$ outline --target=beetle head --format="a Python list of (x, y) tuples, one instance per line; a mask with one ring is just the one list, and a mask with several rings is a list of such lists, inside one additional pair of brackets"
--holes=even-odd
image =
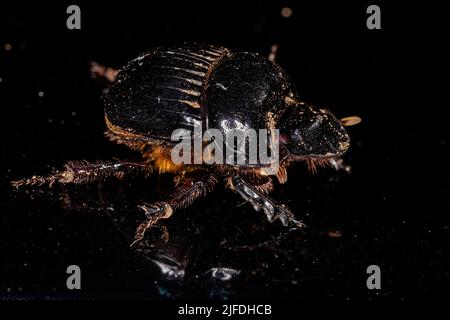
[(349, 137), (341, 122), (328, 110), (301, 103), (290, 106), (282, 116), (279, 123), (280, 131), (280, 145), (287, 151), (288, 157), (294, 160), (321, 160), (332, 159), (340, 156), (345, 153), (349, 146)]

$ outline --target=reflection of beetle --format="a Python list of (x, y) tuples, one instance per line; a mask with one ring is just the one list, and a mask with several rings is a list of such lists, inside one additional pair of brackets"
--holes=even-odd
[(204, 129), (215, 128), (225, 133), (238, 127), (258, 129), (280, 129), (280, 165), (275, 175), (281, 184), (287, 181), (286, 167), (293, 161), (305, 161), (312, 171), (316, 165), (332, 164), (337, 166), (337, 159), (349, 148), (349, 138), (342, 125), (356, 121), (356, 116), (338, 121), (330, 111), (300, 102), (284, 71), (275, 63), (257, 54), (242, 52), (234, 53), (222, 47), (195, 44), (158, 48), (142, 55), (129, 63), (115, 76), (116, 72), (103, 73), (106, 69), (96, 65), (94, 73), (108, 76), (114, 82), (105, 98), (105, 117), (108, 130), (106, 134), (111, 140), (142, 152), (144, 161), (139, 163), (125, 161), (88, 163), (84, 161), (67, 163), (65, 170), (46, 177), (35, 177), (14, 182), (15, 186), (61, 183), (83, 183), (96, 181), (111, 176), (122, 177), (126, 174), (134, 172), (150, 173), (156, 169), (159, 173), (168, 172), (176, 174), (177, 188), (167, 201), (141, 205), (148, 219), (138, 227), (135, 237), (136, 241), (143, 239), (145, 231), (162, 219), (169, 218), (175, 210), (189, 206), (196, 199), (210, 191), (219, 179), (224, 179), (227, 187), (236, 191), (258, 211), (263, 210), (270, 222), (279, 218), (283, 224), (298, 227), (302, 226), (286, 206), (278, 204), (266, 195), (273, 189), (272, 179), (264, 166), (213, 165), (199, 164), (174, 164), (171, 159), (171, 151), (174, 144), (170, 139), (174, 129), (186, 129), (192, 132), (197, 125)]

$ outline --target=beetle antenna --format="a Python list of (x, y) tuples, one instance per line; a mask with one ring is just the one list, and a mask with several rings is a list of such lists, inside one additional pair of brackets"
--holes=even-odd
[(341, 124), (344, 126), (351, 126), (359, 124), (362, 120), (360, 117), (356, 116), (351, 116), (347, 117), (340, 119)]

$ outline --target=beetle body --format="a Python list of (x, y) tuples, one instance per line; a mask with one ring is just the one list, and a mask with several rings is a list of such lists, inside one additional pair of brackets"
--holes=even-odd
[(217, 129), (224, 135), (234, 130), (253, 129), (278, 129), (280, 133), (280, 167), (273, 173), (281, 184), (287, 181), (287, 166), (294, 161), (305, 161), (313, 171), (316, 164), (333, 164), (349, 148), (349, 138), (342, 124), (330, 111), (301, 102), (286, 73), (275, 63), (257, 54), (244, 52), (234, 52), (222, 47), (197, 44), (185, 44), (178, 46), (160, 47), (143, 54), (123, 67), (105, 97), (105, 119), (108, 130), (106, 134), (113, 141), (124, 144), (143, 153), (144, 162), (140, 163), (123, 162), (69, 163), (65, 170), (49, 177), (35, 177), (17, 182), (15, 185), (51, 183), (76, 183), (89, 182), (110, 176), (122, 177), (129, 172), (143, 171), (147, 173), (154, 171), (175, 173), (178, 188), (167, 201), (140, 206), (148, 217), (137, 229), (135, 242), (143, 238), (145, 231), (162, 219), (170, 217), (174, 211), (190, 205), (194, 200), (212, 190), (219, 179), (224, 179), (228, 187), (237, 192), (257, 210), (265, 213), (269, 221), (280, 219), (284, 225), (302, 226), (286, 206), (278, 204), (266, 195), (273, 189), (272, 180), (262, 164), (252, 167), (235, 165), (175, 164), (171, 158), (171, 151), (174, 145), (170, 135), (178, 128), (193, 133), (197, 130)]
[[(332, 157), (344, 153), (348, 146), (348, 137), (339, 122), (328, 111), (299, 103), (297, 96), (285, 72), (276, 64), (257, 54), (242, 52), (233, 53), (226, 48), (204, 45), (185, 45), (170, 47), (161, 47), (144, 54), (133, 60), (120, 71), (116, 80), (105, 99), (105, 116), (112, 139), (142, 149), (142, 143), (160, 144), (163, 148), (154, 148), (149, 155), (159, 166), (159, 172), (180, 170), (180, 166), (173, 165), (169, 159), (170, 150), (165, 150), (163, 146), (172, 147), (171, 134), (177, 129), (184, 129), (193, 132), (197, 126), (204, 130), (212, 128), (218, 129), (225, 135), (231, 131), (244, 128), (263, 129), (272, 129), (284, 124), (286, 130), (283, 141), (292, 142), (292, 136), (300, 145), (293, 148), (294, 156)], [(327, 120), (331, 125), (327, 127), (320, 124)], [(305, 122), (302, 127), (295, 126), (301, 122)]]

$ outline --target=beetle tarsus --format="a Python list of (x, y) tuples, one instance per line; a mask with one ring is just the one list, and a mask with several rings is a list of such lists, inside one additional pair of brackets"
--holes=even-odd
[(198, 198), (205, 195), (212, 190), (217, 182), (217, 178), (215, 174), (208, 173), (203, 175), (195, 181), (191, 178), (185, 178), (180, 181), (178, 186), (167, 202), (157, 202), (150, 204), (141, 205), (140, 208), (144, 210), (147, 220), (139, 225), (136, 231), (133, 243), (129, 246), (134, 246), (135, 244), (143, 239), (146, 231), (157, 224), (159, 220), (171, 217), (174, 211), (190, 206)]
[(155, 202), (157, 203), (139, 205), (141, 206), (138, 207), (144, 211), (147, 218), (151, 219), (156, 216), (160, 216), (160, 217), (165, 219), (170, 217), (171, 216), (173, 212), (173, 208), (171, 207), (169, 203), (165, 202)]
[(53, 175), (45, 177), (46, 176), (32, 176), (31, 178), (27, 178), (10, 182), (11, 186), (17, 189), (24, 186), (41, 186), (47, 183), (51, 186), (58, 178), (54, 175)]
[(152, 204), (144, 204), (138, 207), (144, 210), (145, 215), (148, 219), (139, 225), (136, 231), (135, 235), (134, 240), (129, 247), (132, 247), (144, 238), (145, 234), (147, 230), (153, 227), (162, 219), (167, 219), (171, 217), (174, 211), (172, 207), (166, 202), (157, 202)]

